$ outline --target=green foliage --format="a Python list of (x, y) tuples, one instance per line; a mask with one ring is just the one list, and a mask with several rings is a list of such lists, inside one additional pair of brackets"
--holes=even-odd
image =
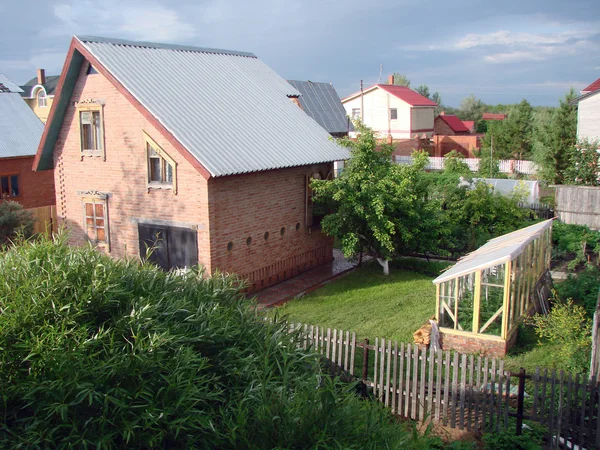
[(501, 174), (499, 165), (500, 163), (500, 159), (497, 154), (492, 147), (482, 147), (478, 153), (477, 152), (477, 157), (480, 159), (479, 163), (478, 176), (484, 178), (499, 178)]
[(346, 140), (341, 143), (350, 147), (352, 156), (341, 176), (331, 181), (315, 180), (311, 185), (314, 192), (314, 202), (325, 205), (331, 213), (325, 216), (321, 223), (322, 229), (327, 235), (338, 237), (343, 253), (348, 257), (355, 257), (362, 252), (384, 260), (391, 260), (396, 254), (404, 254), (430, 244), (427, 238), (428, 230), (431, 226), (429, 207), (426, 201), (426, 187), (422, 181), (423, 168), (427, 163), (427, 155), (423, 152), (413, 154), (414, 163), (410, 165), (397, 165), (391, 160), (392, 147), (385, 144), (378, 146), (372, 131), (357, 122), (356, 129), (360, 132), (357, 141)]
[(577, 129), (577, 106), (570, 103), (578, 96), (572, 88), (560, 102), (560, 107), (554, 110), (547, 110), (539, 113), (534, 128), (535, 152), (535, 160), (540, 165), (542, 179), (552, 183), (561, 184), (566, 181), (567, 173), (574, 155), (575, 149)]
[(553, 225), (552, 237), (553, 259), (563, 259), (569, 261), (568, 266), (569, 270), (574, 270), (581, 265), (586, 264), (596, 264), (600, 259), (600, 231), (590, 230), (586, 225), (566, 224), (556, 221)]
[(407, 77), (406, 75), (396, 72), (393, 74), (394, 80), (394, 85), (397, 85), (401, 86), (410, 87), (411, 82)]
[(532, 126), (533, 109), (527, 101), (523, 100), (522, 102), (510, 108), (507, 119), (500, 121), (493, 121), (487, 125), (487, 134), (483, 137), (481, 145), (483, 149), (493, 149), (493, 155), (500, 159), (529, 159), (531, 155), (533, 139)]
[(415, 90), (416, 92), (423, 96), (427, 98), (430, 98), (431, 95), (429, 89), (427, 85), (422, 84), (417, 88)]
[(459, 109), (457, 112), (458, 117), (462, 120), (471, 121), (480, 121), (487, 107), (482, 101), (472, 94), (461, 101)]
[(568, 278), (556, 285), (556, 289), (557, 293), (561, 299), (572, 299), (585, 308), (589, 316), (592, 317), (596, 309), (598, 298), (600, 283), (600, 266), (589, 265), (583, 270), (575, 274), (569, 274)]
[(464, 161), (464, 155), (455, 150), (453, 150), (444, 156), (444, 173), (451, 174), (456, 174), (469, 176), (471, 175), (471, 171), (468, 165)]
[(548, 315), (537, 314), (526, 320), (532, 324), (538, 337), (546, 340), (552, 344), (558, 344), (556, 348), (555, 357), (563, 362), (566, 368), (574, 372), (583, 372), (587, 370), (589, 363), (589, 358), (591, 347), (591, 322), (584, 307), (574, 304), (572, 300), (565, 301), (555, 300)]
[(32, 235), (34, 227), (34, 219), (30, 212), (26, 211), (20, 204), (9, 200), (0, 202), (0, 243), (6, 243), (14, 238), (19, 234), (26, 238)]
[(241, 296), (232, 278), (216, 275), (207, 279), (198, 267), (185, 274), (166, 273), (149, 264), (140, 265), (136, 260), (115, 261), (89, 248), (69, 248), (63, 235), (53, 242), (42, 239), (13, 246), (0, 256), (0, 448), (403, 448), (409, 438), (383, 406), (360, 400), (354, 393), (355, 386), (343, 384), (321, 373), (319, 356), (298, 349), (295, 335), (288, 334), (285, 321), (268, 322), (258, 318), (251, 304)]
[(524, 427), (521, 435), (517, 436), (514, 429), (504, 430), (497, 432), (492, 432), (484, 434), (482, 438), (484, 445), (484, 450), (542, 450), (542, 436), (530, 428)]
[(600, 142), (596, 141), (591, 142), (583, 141), (578, 144), (576, 149), (572, 152), (568, 167), (565, 171), (564, 180), (566, 183), (579, 185), (594, 186), (600, 186), (600, 153), (598, 149), (600, 146)]

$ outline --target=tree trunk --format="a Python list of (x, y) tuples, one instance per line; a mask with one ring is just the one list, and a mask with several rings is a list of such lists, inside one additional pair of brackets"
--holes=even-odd
[(389, 260), (384, 259), (377, 257), (377, 260), (378, 262), (383, 268), (384, 275), (389, 275)]

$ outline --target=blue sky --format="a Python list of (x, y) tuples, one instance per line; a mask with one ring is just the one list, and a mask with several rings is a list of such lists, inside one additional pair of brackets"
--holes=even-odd
[(0, 16), (0, 71), (20, 84), (34, 76), (36, 67), (45, 67), (47, 75), (60, 73), (71, 36), (81, 34), (194, 45), (253, 52), (284, 78), (332, 82), (342, 97), (357, 91), (362, 78), (367, 85), (377, 82), (382, 64), (384, 81), (392, 71), (406, 74), (414, 87), (426, 83), (432, 92), (439, 91), (445, 104), (456, 106), (471, 93), (490, 104), (518, 102), (524, 98), (536, 105), (555, 105), (571, 85), (578, 90), (600, 77), (600, 0), (582, 0), (426, 1), (404, 0), (335, 1), (323, 0), (217, 0), (203, 1), (129, 0), (28, 0), (20, 2), (8, 0), (11, 4)]

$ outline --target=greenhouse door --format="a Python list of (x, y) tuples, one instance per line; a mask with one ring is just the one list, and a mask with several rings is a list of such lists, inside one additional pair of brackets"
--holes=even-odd
[(198, 263), (197, 232), (194, 230), (186, 228), (147, 224), (138, 224), (140, 255), (142, 259), (146, 259), (148, 248), (153, 249), (147, 258), (165, 270), (169, 270), (173, 268), (179, 268), (190, 267)]

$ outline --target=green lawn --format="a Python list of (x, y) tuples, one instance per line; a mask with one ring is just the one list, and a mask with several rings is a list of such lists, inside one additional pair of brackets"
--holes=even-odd
[(278, 308), (279, 315), (288, 315), (291, 321), (351, 331), (355, 331), (360, 339), (380, 337), (397, 340), (401, 342), (412, 342), (412, 334), (428, 319), (435, 313), (435, 287), (432, 283), (433, 277), (392, 267), (389, 276), (384, 276), (381, 267), (375, 263), (369, 263), (362, 268), (328, 284), (302, 298), (293, 300)]

